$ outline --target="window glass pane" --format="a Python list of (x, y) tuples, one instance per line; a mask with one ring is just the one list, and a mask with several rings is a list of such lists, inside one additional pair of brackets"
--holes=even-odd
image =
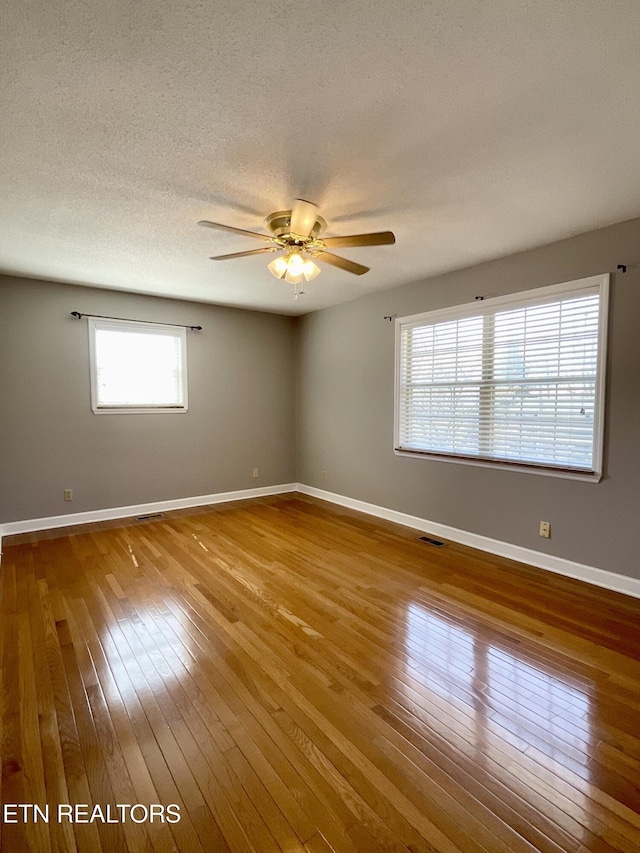
[(99, 329), (96, 333), (96, 347), (98, 382), (98, 400), (100, 405), (181, 405), (180, 375), (181, 364), (179, 339), (174, 336)]
[(468, 318), (463, 320), (410, 329), (406, 342), (405, 357), (411, 382), (444, 382), (454, 380), (477, 380), (481, 378), (482, 370), (482, 318)]
[(495, 388), (493, 414), (491, 425), (491, 446), (494, 455), (505, 459), (586, 467), (590, 467), (592, 456), (595, 392), (594, 382), (577, 384), (555, 382), (537, 385), (503, 385)]
[(582, 375), (595, 372), (597, 361), (598, 295), (580, 299), (498, 313), (495, 318), (494, 371), (496, 379), (515, 378), (535, 378)]
[(462, 453), (478, 453), (479, 387), (467, 386), (461, 388), (460, 387), (408, 388), (404, 399), (403, 421), (404, 445), (418, 450), (427, 447), (431, 450), (445, 452), (452, 449)]

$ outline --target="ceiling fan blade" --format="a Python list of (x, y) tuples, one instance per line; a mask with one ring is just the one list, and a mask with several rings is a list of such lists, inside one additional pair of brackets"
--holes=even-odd
[(295, 234), (305, 237), (310, 235), (318, 217), (318, 206), (310, 202), (300, 199), (295, 199), (293, 204), (290, 225), (290, 231)]
[(250, 237), (259, 239), (263, 241), (267, 241), (271, 239), (268, 235), (258, 234), (260, 233), (245, 230), (222, 224), (209, 221), (199, 221), (197, 225), (223, 230)]
[(324, 251), (316, 255), (314, 252), (314, 257), (317, 257), (318, 260), (323, 261), (346, 271), (357, 275), (361, 275), (369, 271), (370, 268), (356, 263), (331, 253)]
[(277, 251), (277, 247), (265, 247), (258, 249), (235, 253), (227, 254), (220, 256), (215, 256), (209, 258), (212, 260), (224, 260), (262, 254)]
[(322, 238), (322, 242), (329, 247), (346, 247), (369, 246), (395, 244), (395, 235), (390, 231), (379, 232), (339, 237)]

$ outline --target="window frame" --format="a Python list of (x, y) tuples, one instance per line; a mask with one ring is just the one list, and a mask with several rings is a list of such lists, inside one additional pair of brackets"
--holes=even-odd
[[(88, 317), (90, 377), (91, 406), (94, 414), (181, 414), (188, 412), (187, 328), (157, 323)], [(139, 404), (101, 405), (98, 400), (98, 387), (96, 341), (96, 332), (102, 329), (121, 330), (130, 330), (150, 335), (159, 334), (169, 334), (178, 339), (180, 347), (181, 367), (182, 404), (178, 406), (164, 406)]]
[[(599, 483), (603, 474), (605, 415), (605, 387), (607, 367), (607, 336), (610, 275), (607, 273), (571, 281), (485, 299), (395, 319), (394, 399), (394, 443), (393, 448), (395, 455), (428, 460), (531, 473)], [(592, 469), (583, 471), (562, 466), (518, 460), (511, 461), (436, 451), (407, 449), (400, 446), (401, 365), (401, 341), (403, 328), (407, 326), (430, 325), (441, 322), (492, 314), (501, 308), (516, 308), (546, 303), (554, 296), (579, 296), (582, 292), (596, 289), (600, 297), (598, 325), (597, 364), (596, 369)]]

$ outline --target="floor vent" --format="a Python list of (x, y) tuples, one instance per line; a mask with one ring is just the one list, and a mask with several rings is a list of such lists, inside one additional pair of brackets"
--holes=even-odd
[(160, 512), (158, 513), (151, 514), (145, 515), (143, 515), (136, 517), (136, 520), (147, 520), (159, 518), (164, 518), (164, 514)]
[(444, 547), (446, 543), (442, 541), (438, 540), (425, 536), (421, 536), (419, 539), (433, 546), (438, 547)]

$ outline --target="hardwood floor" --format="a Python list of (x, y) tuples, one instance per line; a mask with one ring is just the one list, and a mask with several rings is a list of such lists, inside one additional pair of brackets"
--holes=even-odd
[[(451, 544), (439, 549), (420, 541), (414, 531), (299, 496), (282, 496), (169, 514), (157, 521), (104, 524), (7, 538), (4, 544), (0, 630), (3, 851), (193, 851), (374, 853), (378, 851), (638, 853), (640, 846), (640, 601)], [(42, 812), (15, 808), (13, 804), (37, 804)], [(71, 822), (64, 804), (80, 807)], [(170, 804), (179, 807), (180, 821), (173, 821)]]

